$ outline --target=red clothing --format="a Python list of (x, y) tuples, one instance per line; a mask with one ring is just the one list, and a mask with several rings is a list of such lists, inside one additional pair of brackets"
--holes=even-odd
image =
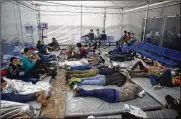
[(86, 52), (85, 48), (81, 47), (83, 48), (80, 48), (80, 56), (81, 58), (86, 56)]
[(129, 41), (131, 38), (132, 37), (128, 35), (125, 40), (125, 42)]
[(1, 76), (6, 76), (7, 72), (7, 70), (5, 69), (3, 70), (1, 70)]
[(179, 76), (175, 76), (174, 78), (175, 86), (180, 86), (181, 82), (181, 77)]

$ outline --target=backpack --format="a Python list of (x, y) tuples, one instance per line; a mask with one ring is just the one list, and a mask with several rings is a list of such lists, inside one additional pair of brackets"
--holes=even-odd
[(167, 100), (168, 108), (171, 109), (177, 109), (175, 110), (180, 111), (180, 101), (173, 98), (172, 96), (168, 95), (165, 97), (166, 102)]

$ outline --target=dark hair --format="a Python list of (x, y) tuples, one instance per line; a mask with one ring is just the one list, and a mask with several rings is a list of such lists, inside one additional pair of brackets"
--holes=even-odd
[(54, 36), (52, 39), (55, 40)]
[(42, 43), (40, 42), (42, 41), (38, 40), (38, 44)]
[(91, 28), (90, 31), (93, 31)]
[(134, 33), (131, 34), (134, 35)]
[(102, 32), (105, 33), (104, 29)]
[(77, 47), (81, 48), (82, 46), (82, 44), (81, 43), (77, 43)]
[(24, 53), (29, 51), (31, 49), (27, 48), (24, 48)]
[(98, 30), (99, 32), (99, 29), (95, 29)]
[(14, 59), (18, 59), (15, 57), (11, 57), (10, 60), (10, 62), (13, 62)]
[(128, 32), (128, 35), (130, 35), (130, 32)]
[(124, 32), (125, 33), (127, 33), (126, 29)]

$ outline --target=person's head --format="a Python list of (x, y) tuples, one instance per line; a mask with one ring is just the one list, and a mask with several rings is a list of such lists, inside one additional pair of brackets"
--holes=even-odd
[(105, 34), (105, 31), (102, 31), (102, 34)]
[(90, 32), (93, 32), (92, 28), (91, 30), (90, 28)]
[(18, 64), (18, 59), (15, 57), (11, 57), (10, 60), (11, 63), (15, 65)]
[(57, 40), (54, 38), (52, 38), (52, 42), (55, 42)]
[(97, 33), (99, 33), (99, 29), (96, 29)]
[(133, 38), (134, 37), (134, 33), (131, 33), (131, 37)]
[(7, 85), (7, 81), (5, 81), (2, 77), (1, 80), (1, 88), (3, 88)]
[(42, 41), (38, 40), (38, 44), (41, 44), (41, 42)]
[(127, 34), (127, 31), (125, 29), (124, 34)]
[(25, 48), (24, 50), (24, 54), (28, 56), (32, 55), (31, 54), (31, 52), (29, 48)]
[(77, 47), (80, 48), (82, 47), (82, 44), (81, 43), (77, 43)]
[(129, 37), (130, 36), (130, 32), (128, 32)]

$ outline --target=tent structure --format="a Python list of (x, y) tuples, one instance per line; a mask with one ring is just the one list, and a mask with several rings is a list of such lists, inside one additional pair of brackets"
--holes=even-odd
[[(169, 30), (174, 29), (177, 34), (180, 35), (180, 28), (178, 28), (180, 19), (180, 1), (176, 0), (168, 1), (161, 1), (153, 0), (145, 1), (140, 1), (25, 1), (1, 1), (1, 30), (1, 38), (3, 41), (10, 42), (17, 40), (21, 42), (21, 46), (25, 47), (27, 43), (36, 44), (37, 40), (41, 40), (43, 35), (45, 44), (51, 42), (51, 38), (55, 37), (61, 45), (73, 45), (80, 41), (80, 37), (84, 35), (88, 34), (90, 29), (94, 29), (94, 33), (98, 28), (101, 33), (104, 29), (108, 36), (113, 36), (115, 40), (119, 40), (124, 30), (128, 31), (135, 34), (135, 37), (139, 40), (143, 40), (148, 33), (151, 32), (156, 33), (158, 37), (156, 42), (160, 45), (163, 45), (164, 34), (168, 32)], [(48, 29), (43, 31), (39, 30), (38, 27), (40, 23), (48, 23)]]

